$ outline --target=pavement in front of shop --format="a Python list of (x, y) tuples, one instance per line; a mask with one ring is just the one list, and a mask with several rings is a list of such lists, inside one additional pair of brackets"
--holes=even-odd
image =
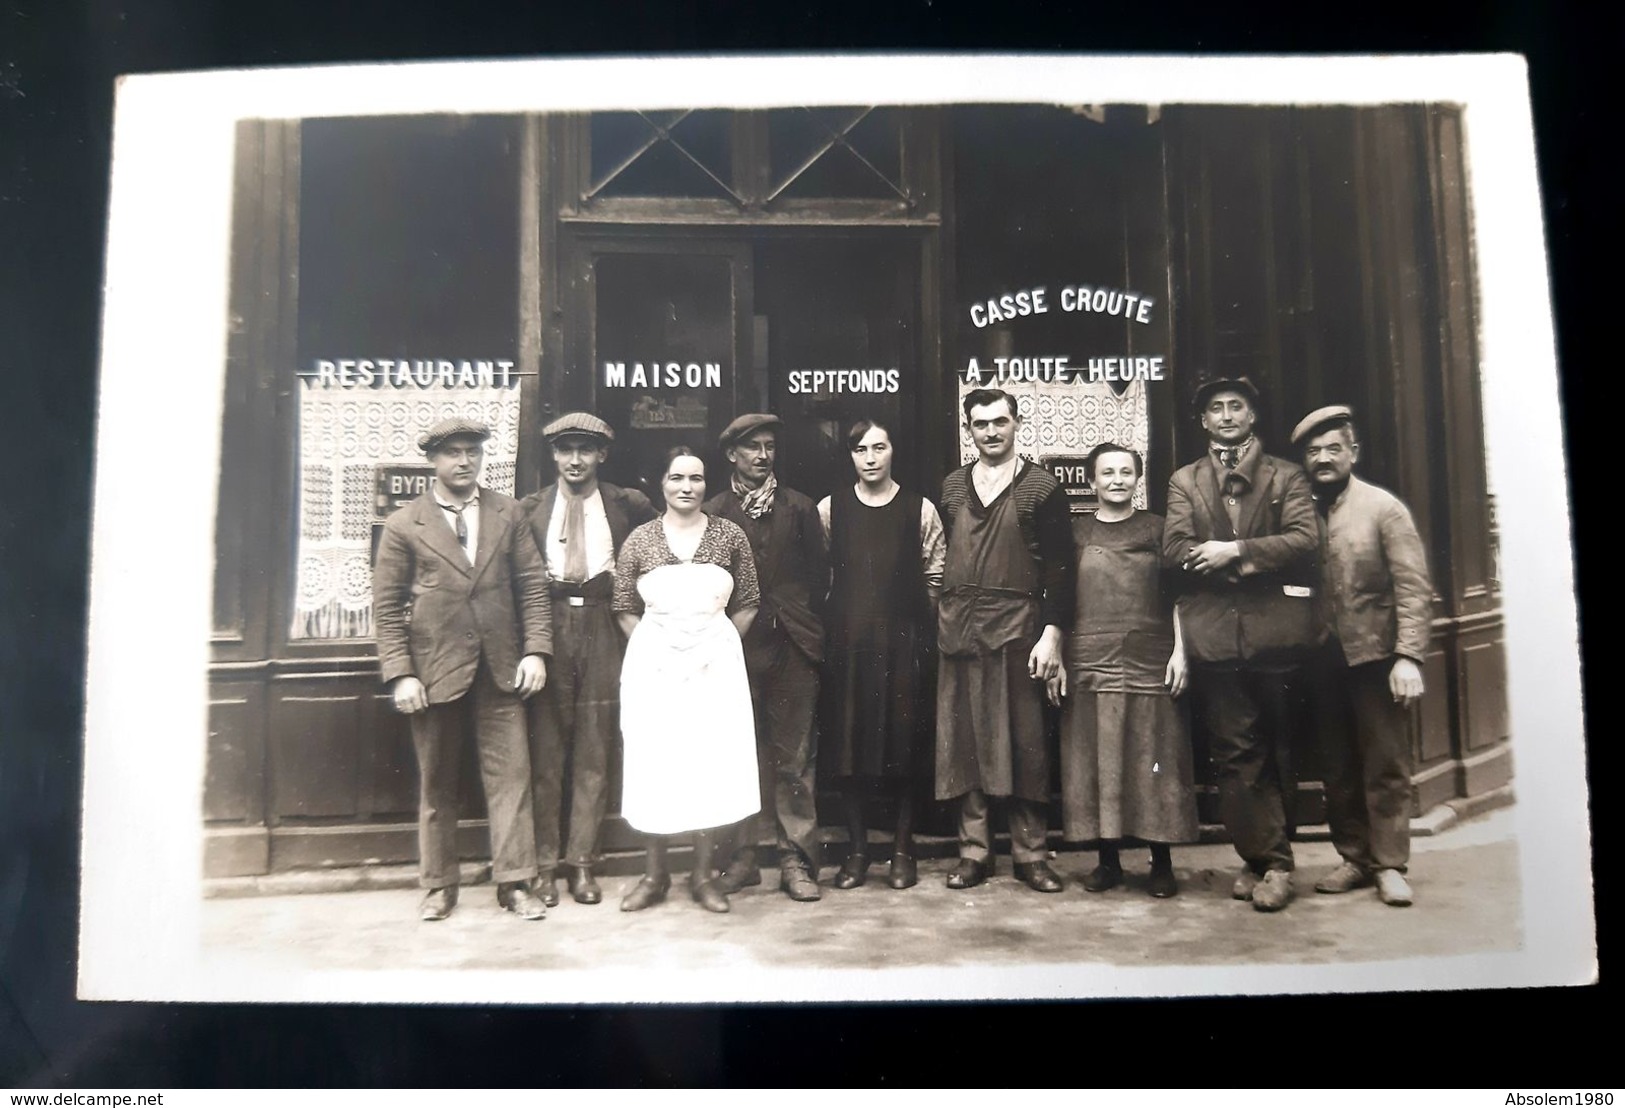
[(1381, 904), (1370, 889), (1339, 896), (1316, 894), (1311, 886), (1338, 862), (1328, 842), (1298, 843), (1297, 897), (1286, 911), (1267, 915), (1229, 897), (1237, 860), (1228, 845), (1181, 846), (1173, 853), (1182, 893), (1172, 900), (1154, 900), (1144, 892), (1146, 853), (1126, 851), (1127, 885), (1103, 894), (1086, 894), (1076, 880), (1096, 862), (1093, 852), (1061, 852), (1052, 863), (1069, 884), (1062, 894), (1040, 895), (1017, 883), (1003, 855), (995, 879), (969, 892), (944, 887), (950, 859), (921, 862), (919, 886), (902, 892), (886, 886), (884, 857), (877, 858), (866, 886), (848, 892), (826, 887), (835, 870), (823, 870), (824, 897), (817, 903), (793, 903), (775, 888), (776, 871), (764, 871), (766, 884), (734, 895), (729, 915), (708, 914), (689, 899), (680, 873), (666, 902), (641, 913), (621, 913), (617, 903), (636, 877), (604, 878), (605, 903), (582, 907), (568, 897), (541, 922), (527, 922), (498, 909), (491, 884), (467, 886), (451, 919), (430, 925), (416, 919), (419, 892), (407, 889), (229, 897), (203, 903), (203, 943), (209, 956), (238, 957), (300, 970), (499, 969), (659, 971), (674, 969), (862, 969), (1079, 963), (1123, 966), (1352, 963), (1516, 950), (1521, 936), (1518, 858), (1512, 810), (1501, 809), (1413, 841), (1414, 906), (1400, 910)]

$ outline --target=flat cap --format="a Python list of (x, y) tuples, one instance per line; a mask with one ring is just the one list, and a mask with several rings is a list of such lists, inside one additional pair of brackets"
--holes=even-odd
[(1235, 391), (1246, 397), (1255, 409), (1260, 405), (1260, 394), (1248, 377), (1244, 376), (1211, 379), (1202, 383), (1197, 388), (1193, 397), (1193, 407), (1196, 413), (1200, 414), (1213, 395), (1222, 391)]
[(459, 417), (452, 417), (437, 422), (419, 437), (418, 445), (426, 454), (434, 452), (448, 439), (458, 436), (473, 436), (483, 441), (490, 438), (491, 432), (488, 426), (476, 420)]
[(614, 433), (610, 425), (595, 415), (585, 412), (570, 412), (561, 416), (545, 426), (542, 432), (544, 438), (550, 442), (565, 435), (576, 435), (601, 438), (607, 442), (613, 441)]
[(738, 417), (727, 426), (719, 438), (719, 447), (726, 449), (742, 439), (762, 429), (779, 429), (784, 425), (779, 417), (765, 413), (748, 413)]
[(1351, 423), (1353, 416), (1352, 409), (1346, 405), (1331, 405), (1314, 410), (1304, 417), (1294, 428), (1290, 436), (1290, 443), (1295, 446), (1320, 432)]

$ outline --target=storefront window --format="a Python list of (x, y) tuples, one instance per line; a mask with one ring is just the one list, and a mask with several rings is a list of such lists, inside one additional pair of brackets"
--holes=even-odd
[(309, 121), (303, 126), (301, 159), (298, 364), (291, 368), (298, 414), (298, 528), (289, 637), (296, 640), (355, 640), (372, 636), (371, 559), (382, 519), (426, 488), (429, 471), (417, 442), (422, 431), (449, 415), (477, 419), (491, 427), (481, 485), (512, 494), (520, 423), (517, 353), (518, 274), (517, 133), (514, 119), (430, 116), (406, 118)]

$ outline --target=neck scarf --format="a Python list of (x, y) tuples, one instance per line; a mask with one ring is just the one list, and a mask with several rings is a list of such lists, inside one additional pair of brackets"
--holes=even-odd
[(1210, 443), (1210, 449), (1217, 461), (1225, 468), (1233, 471), (1247, 455), (1256, 441), (1256, 436), (1250, 435), (1247, 439), (1240, 443), (1233, 446), (1227, 446), (1216, 442)]
[(770, 473), (761, 486), (755, 489), (749, 489), (742, 483), (737, 474), (732, 476), (732, 489), (741, 500), (743, 508), (749, 518), (758, 519), (771, 512), (777, 486), (776, 475)]

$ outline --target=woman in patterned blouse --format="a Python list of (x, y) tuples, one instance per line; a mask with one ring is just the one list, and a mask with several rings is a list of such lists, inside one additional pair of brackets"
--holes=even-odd
[(613, 608), (628, 639), (621, 679), (621, 713), (624, 748), (622, 816), (649, 837), (647, 873), (622, 901), (622, 911), (637, 911), (662, 901), (670, 888), (666, 836), (694, 832), (694, 860), (689, 882), (693, 899), (710, 912), (728, 912), (728, 899), (712, 880), (715, 831), (756, 813), (760, 802), (753, 710), (741, 643), (760, 602), (757, 575), (747, 537), (736, 524), (704, 514), (705, 468), (702, 459), (685, 446), (669, 452), (661, 481), (665, 514), (631, 531), (617, 562)]

